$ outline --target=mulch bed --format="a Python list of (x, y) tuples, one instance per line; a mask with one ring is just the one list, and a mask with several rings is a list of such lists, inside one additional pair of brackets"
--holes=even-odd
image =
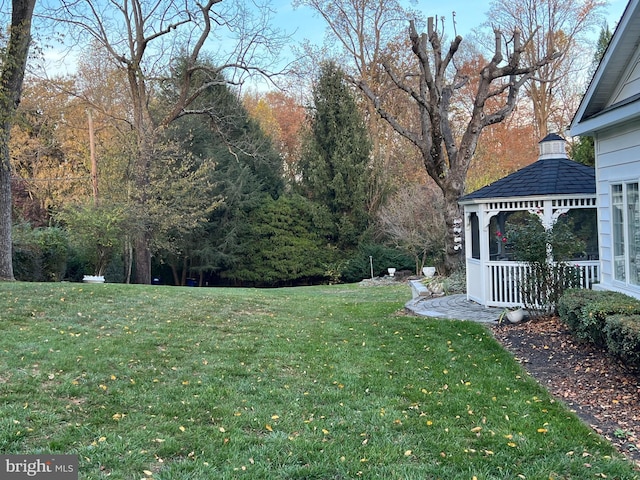
[(605, 352), (575, 338), (557, 317), (535, 320), (515, 325), (502, 323), (492, 327), (494, 336), (523, 366), (539, 383), (547, 388), (555, 397), (563, 402), (585, 422), (614, 445), (624, 455), (640, 467), (640, 372), (630, 370)]

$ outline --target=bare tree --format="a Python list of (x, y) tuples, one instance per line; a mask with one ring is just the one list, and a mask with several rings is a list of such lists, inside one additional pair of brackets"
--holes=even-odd
[(358, 76), (365, 78), (369, 82), (379, 74), (379, 61), (390, 41), (397, 31), (400, 24), (405, 21), (408, 15), (396, 0), (294, 0), (294, 6), (305, 5), (317, 12), (328, 25), (332, 45), (336, 39), (347, 56), (352, 68), (356, 71)]
[(0, 280), (13, 280), (11, 220), (12, 205), (11, 190), (11, 168), (9, 146), (10, 135), (14, 114), (20, 101), (25, 70), (31, 37), (31, 22), (36, 0), (12, 0), (12, 6), (9, 38), (6, 46), (2, 51), (0, 71), (0, 219)]
[(387, 62), (383, 62), (384, 70), (395, 86), (412, 102), (415, 115), (418, 119), (417, 128), (402, 122), (391, 113), (382, 95), (377, 95), (364, 80), (351, 79), (373, 103), (379, 115), (389, 123), (397, 133), (411, 142), (420, 152), (426, 171), (442, 191), (444, 199), (444, 214), (446, 225), (444, 272), (454, 271), (460, 264), (462, 246), (461, 242), (462, 220), (458, 200), (464, 192), (467, 172), (483, 128), (504, 120), (514, 109), (519, 90), (543, 66), (555, 60), (558, 54), (550, 51), (533, 63), (523, 64), (523, 53), (532, 41), (532, 35), (522, 41), (520, 32), (516, 31), (507, 40), (496, 28), (493, 57), (476, 72), (477, 88), (472, 108), (464, 126), (454, 125), (451, 109), (456, 94), (471, 78), (459, 73), (453, 60), (462, 42), (462, 36), (456, 36), (447, 49), (443, 49), (443, 36), (434, 25), (434, 20), (429, 18), (427, 33), (418, 34), (413, 20), (409, 26), (409, 36), (415, 61), (415, 69), (408, 71), (397, 71)]
[(532, 104), (537, 137), (541, 138), (551, 131), (563, 131), (576, 109), (577, 92), (571, 92), (571, 97), (566, 95), (568, 86), (576, 86), (582, 90), (581, 82), (577, 79), (585, 76), (592, 57), (587, 51), (593, 43), (585, 37), (602, 23), (601, 9), (607, 2), (600, 0), (493, 0), (488, 14), (492, 25), (499, 24), (505, 29), (522, 31), (524, 36), (531, 36), (531, 40), (523, 52), (523, 58), (526, 63), (532, 64), (541, 60), (550, 51), (558, 51), (559, 57), (557, 61), (548, 63), (541, 67), (536, 75), (524, 85), (524, 91)]
[(445, 229), (443, 220), (440, 214), (442, 199), (438, 192), (423, 185), (411, 184), (400, 190), (383, 206), (378, 211), (376, 217), (380, 232), (384, 234), (385, 241), (412, 256), (415, 262), (415, 273), (419, 275), (426, 261), (430, 257), (437, 262), (444, 251), (444, 237)]
[[(106, 2), (97, 2), (90, 0), (61, 0), (60, 5), (49, 10), (48, 19), (71, 26), (78, 44), (88, 38), (109, 53), (111, 60), (126, 76), (128, 94), (130, 98), (130, 111), (125, 120), (136, 137), (133, 173), (135, 189), (134, 200), (139, 209), (138, 217), (142, 225), (134, 240), (136, 283), (151, 283), (151, 250), (152, 226), (146, 221), (150, 167), (157, 153), (155, 145), (163, 130), (173, 121), (185, 115), (197, 113), (208, 114), (215, 119), (215, 112), (189, 109), (210, 86), (225, 84), (240, 84), (251, 75), (265, 75), (285, 37), (270, 27), (270, 10), (267, 4), (247, 3), (239, 1), (207, 0), (203, 3), (192, 0), (159, 0), (152, 2), (141, 0), (117, 0)], [(173, 104), (162, 110), (162, 116), (154, 108), (154, 95), (164, 79), (180, 77), (179, 93), (172, 99)]]

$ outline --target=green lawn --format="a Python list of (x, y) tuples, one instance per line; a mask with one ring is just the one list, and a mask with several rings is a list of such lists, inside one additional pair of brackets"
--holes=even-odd
[(387, 287), (335, 286), (286, 289), (210, 289), (115, 285), (0, 283), (0, 451), (4, 453), (66, 453), (80, 456), (80, 479), (366, 479), (638, 479), (638, 471), (531, 379), (493, 339), (483, 325), (397, 315), (410, 293), (407, 286)]

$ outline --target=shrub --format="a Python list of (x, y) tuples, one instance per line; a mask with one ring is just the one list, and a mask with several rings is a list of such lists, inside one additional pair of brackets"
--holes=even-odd
[(289, 196), (282, 195), (276, 201), (267, 195), (259, 206), (252, 210), (247, 217), (247, 225), (242, 240), (237, 247), (236, 254), (239, 259), (234, 268), (223, 273), (224, 277), (240, 282), (245, 285), (274, 286), (318, 283), (337, 277), (335, 273), (327, 274), (324, 265), (333, 263), (336, 251), (327, 244), (326, 238), (319, 234), (314, 225), (314, 216), (309, 201), (297, 195)]
[(521, 213), (522, 215), (516, 214), (509, 218), (505, 234), (496, 232), (516, 260), (528, 264), (529, 272), (520, 282), (519, 287), (524, 307), (536, 316), (555, 313), (558, 308), (558, 302), (565, 290), (579, 286), (580, 270), (567, 262), (576, 250), (581, 251), (585, 245), (573, 232), (573, 226), (570, 220), (557, 221), (552, 228), (545, 229), (537, 215)]
[(640, 315), (629, 315), (620, 314), (607, 317), (604, 330), (607, 349), (614, 355), (622, 360), (625, 364), (634, 368), (640, 368)]
[(95, 205), (91, 203), (70, 206), (58, 214), (58, 219), (64, 224), (72, 246), (92, 265), (94, 275), (103, 275), (115, 252), (120, 248), (125, 232), (126, 211), (123, 206), (112, 204), (105, 204)]
[(580, 339), (588, 341), (600, 347), (606, 347), (605, 327), (609, 316), (620, 314), (640, 314), (640, 301), (619, 292), (605, 291), (579, 290), (572, 289), (567, 291), (560, 299), (558, 305), (558, 311), (561, 319)]
[(44, 280), (49, 281), (60, 281), (64, 278), (69, 254), (69, 246), (67, 237), (63, 229), (56, 227), (37, 228), (36, 235), (41, 252), (42, 270)]
[(42, 281), (42, 265), (41, 252), (33, 229), (29, 223), (21, 223), (13, 226), (12, 231), (12, 258), (14, 274), (16, 280), (23, 281)]
[(572, 265), (560, 262), (554, 263), (545, 262), (529, 262), (529, 270), (520, 281), (519, 288), (524, 306), (535, 317), (557, 313), (559, 300), (566, 290), (580, 287), (580, 268)]
[(607, 317), (618, 314), (640, 314), (640, 301), (618, 292), (603, 292), (605, 295), (585, 305), (582, 310), (582, 320), (576, 333), (578, 337), (591, 342), (600, 347), (606, 347), (606, 340), (604, 331), (607, 319)]
[(582, 321), (582, 311), (585, 306), (591, 302), (595, 302), (604, 297), (610, 292), (581, 289), (568, 289), (558, 301), (558, 313), (562, 321), (574, 332), (578, 330)]
[(21, 223), (13, 226), (13, 247), (12, 252), (15, 278), (21, 281), (59, 281), (63, 279), (67, 265), (68, 253), (68, 242), (65, 233), (62, 229), (55, 227), (32, 228), (29, 223)]

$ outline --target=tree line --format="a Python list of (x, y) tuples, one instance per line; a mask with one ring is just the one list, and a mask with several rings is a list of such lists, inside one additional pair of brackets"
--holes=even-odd
[[(82, 274), (106, 275), (109, 281), (276, 286), (358, 280), (370, 275), (371, 260), (377, 275), (392, 267), (417, 271), (426, 263), (436, 263), (444, 273), (460, 267), (461, 252), (459, 196), (535, 159), (535, 146), (541, 135), (565, 125), (582, 88), (573, 78), (591, 63), (583, 61), (584, 36), (598, 25), (603, 4), (594, 0), (548, 1), (492, 2), (490, 14), (501, 23), (487, 38), (477, 33), (468, 46), (458, 34), (449, 40), (445, 19), (425, 19), (396, 2), (300, 0), (297, 4), (315, 8), (330, 28), (333, 52), (305, 44), (293, 68), (274, 72), (272, 54), (287, 43), (286, 35), (271, 28), (267, 9), (249, 12), (244, 3), (212, 0), (200, 5), (167, 0), (154, 10), (145, 2), (110, 3), (108, 13), (86, 0), (43, 8), (38, 18), (66, 26), (75, 48), (83, 44), (76, 74), (49, 78), (33, 75), (26, 78), (21, 102), (4, 105), (7, 115), (2, 184), (10, 199), (9, 224), (0, 222), (0, 278), (30, 280), (80, 279)], [(257, 74), (283, 89), (266, 92), (244, 91), (244, 82)], [(580, 141), (576, 151), (589, 158), (588, 141)], [(310, 84), (297, 96), (292, 87), (302, 79)]]

